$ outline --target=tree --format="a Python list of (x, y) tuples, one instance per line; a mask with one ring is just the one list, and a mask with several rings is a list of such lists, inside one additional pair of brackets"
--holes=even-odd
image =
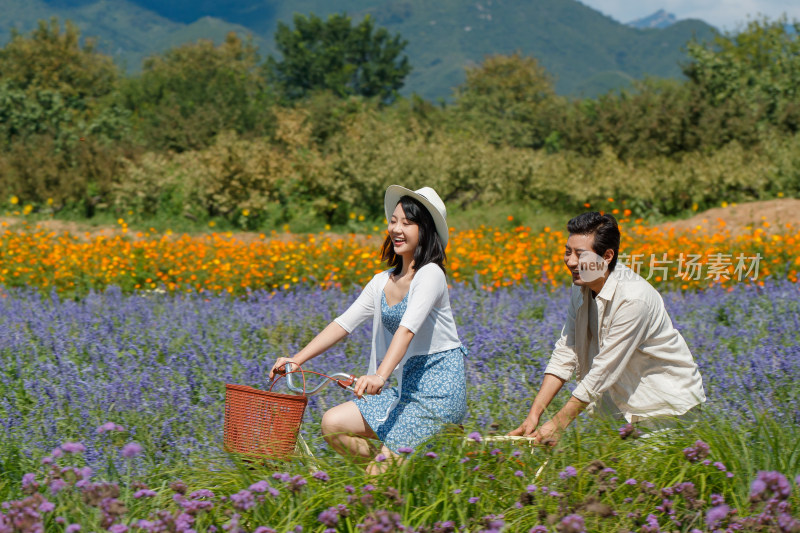
[(283, 23), (279, 22), (276, 34), (276, 46), (283, 58), (279, 61), (269, 57), (267, 66), (273, 78), (281, 87), (285, 96), (290, 100), (300, 99), (316, 91), (329, 90), (339, 96), (359, 95), (370, 98), (375, 97), (386, 103), (393, 101), (411, 69), (407, 56), (401, 55), (407, 43), (397, 34), (391, 37), (385, 28), (375, 30), (373, 19), (367, 15), (359, 24), (353, 26), (350, 18), (343, 14), (332, 15), (325, 21), (312, 14), (306, 17), (297, 13), (294, 18), (294, 29)]
[(270, 126), (271, 106), (272, 100), (266, 81), (261, 72), (255, 46), (248, 40), (243, 40), (231, 32), (220, 46), (215, 46), (213, 42), (204, 40), (174, 48), (145, 60), (142, 74), (128, 81), (122, 91), (123, 105), (135, 113), (147, 144), (154, 148), (182, 151), (207, 147), (221, 131), (231, 130), (241, 133), (261, 133)]
[(767, 123), (796, 131), (800, 128), (800, 39), (800, 24), (795, 23), (791, 32), (784, 17), (771, 22), (766, 19), (750, 21), (744, 31), (717, 36), (712, 43), (707, 44), (694, 41), (687, 46), (691, 62), (684, 67), (684, 72), (694, 90), (720, 122), (728, 124), (742, 123), (751, 130), (755, 123)]
[(523, 147), (542, 148), (551, 131), (550, 122), (551, 115), (558, 101), (555, 94), (551, 78), (535, 58), (522, 56), (519, 52), (511, 55), (489, 55), (479, 66), (467, 68), (465, 82), (456, 89), (456, 105), (455, 113), (458, 118), (487, 135), (492, 143)]
[(49, 23), (40, 20), (37, 28), (27, 37), (14, 31), (11, 40), (0, 52), (0, 79), (11, 89), (21, 90), (28, 94), (43, 90), (55, 91), (65, 99), (68, 106), (78, 108), (90, 106), (93, 99), (103, 97), (116, 89), (120, 76), (119, 70), (113, 63), (110, 57), (96, 52), (93, 40), (87, 39), (81, 47), (80, 33), (76, 26), (67, 21), (63, 32), (57, 19), (53, 17)]

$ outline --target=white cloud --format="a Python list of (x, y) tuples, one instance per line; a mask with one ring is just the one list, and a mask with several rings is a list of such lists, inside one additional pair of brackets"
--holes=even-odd
[(763, 15), (773, 20), (784, 14), (791, 20), (800, 20), (800, 3), (795, 0), (579, 0), (585, 4), (624, 23), (647, 16), (661, 9), (673, 14), (679, 19), (698, 18), (722, 30), (734, 30), (742, 26), (748, 21)]

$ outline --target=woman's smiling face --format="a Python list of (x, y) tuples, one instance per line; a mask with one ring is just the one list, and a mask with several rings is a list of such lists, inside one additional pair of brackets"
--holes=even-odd
[(389, 221), (388, 228), (388, 233), (392, 240), (393, 248), (395, 253), (406, 258), (413, 258), (414, 253), (419, 243), (419, 226), (414, 222), (407, 219), (401, 203), (398, 203)]

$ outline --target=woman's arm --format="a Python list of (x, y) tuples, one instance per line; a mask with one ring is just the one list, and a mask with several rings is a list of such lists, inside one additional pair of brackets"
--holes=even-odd
[(375, 374), (359, 377), (355, 389), (356, 395), (360, 398), (364, 393), (369, 394), (378, 394), (388, 378), (403, 358), (407, 351), (414, 336), (414, 333), (404, 326), (399, 326), (393, 337), (385, 356)]
[(311, 359), (322, 353), (347, 336), (348, 332), (344, 328), (334, 321), (327, 326), (313, 339), (302, 349), (290, 358), (279, 358), (274, 365), (270, 372), (269, 377), (273, 378), (275, 373), (283, 374), (286, 370), (284, 366), (293, 364), (299, 366)]

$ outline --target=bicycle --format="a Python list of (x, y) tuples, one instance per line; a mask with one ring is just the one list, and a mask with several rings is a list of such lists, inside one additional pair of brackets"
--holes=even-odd
[[(224, 443), (226, 450), (241, 454), (252, 458), (286, 460), (298, 459), (307, 461), (313, 472), (317, 470), (317, 461), (312, 451), (300, 433), (302, 419), (309, 397), (318, 394), (333, 383), (346, 390), (355, 391), (356, 376), (343, 372), (337, 372), (330, 376), (319, 372), (299, 368), (280, 374), (273, 379), (268, 391), (262, 391), (248, 386), (226, 384)], [(531, 454), (538, 445), (530, 438), (518, 436), (481, 436), (480, 441), (462, 436), (462, 444), (493, 443), (509, 442), (530, 447)], [(286, 387), (294, 394), (290, 395), (272, 392), (274, 385), (282, 377), (286, 377)], [(306, 373), (326, 378), (310, 390), (306, 384)], [(537, 480), (549, 461), (548, 457), (536, 471), (533, 481)], [(302, 385), (295, 383), (295, 374), (301, 374)]]

